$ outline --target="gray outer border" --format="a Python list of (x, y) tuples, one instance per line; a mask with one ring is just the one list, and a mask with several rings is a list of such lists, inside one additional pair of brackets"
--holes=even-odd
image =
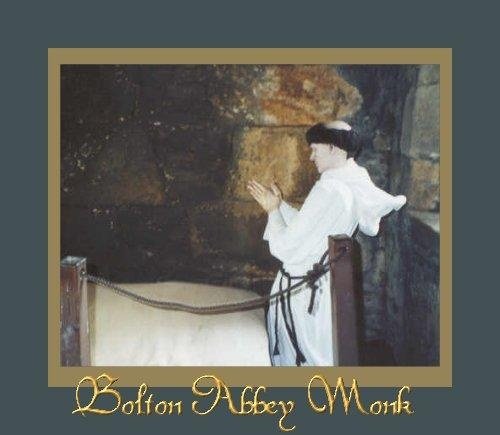
[[(226, 8), (215, 13), (208, 1), (194, 13), (194, 5), (184, 4), (184, 13), (172, 4), (143, 6), (134, 11), (130, 0), (114, 4), (88, 1), (70, 8), (64, 1), (48, 10), (45, 4), (10, 6), (2, 31), (7, 47), (3, 69), (3, 130), (4, 194), (3, 221), (5, 248), (4, 308), (2, 319), (7, 336), (4, 342), (4, 398), (11, 403), (3, 417), (16, 425), (16, 432), (53, 427), (68, 428), (75, 434), (97, 429), (127, 432), (182, 429), (184, 433), (217, 430), (222, 432), (237, 430), (241, 434), (277, 430), (275, 417), (235, 418), (222, 410), (205, 417), (192, 416), (189, 407), (191, 392), (186, 389), (153, 389), (157, 396), (186, 400), (185, 415), (178, 417), (140, 419), (122, 416), (86, 418), (71, 415), (75, 390), (47, 388), (46, 288), (47, 276), (47, 182), (47, 112), (46, 96), (48, 47), (327, 47), (453, 47), (454, 53), (454, 116), (453, 168), (454, 172), (454, 325), (454, 389), (419, 389), (410, 393), (417, 413), (411, 417), (397, 417), (327, 416), (315, 415), (307, 408), (303, 389), (275, 388), (267, 390), (270, 398), (297, 400), (297, 409), (289, 421), (297, 424), (296, 433), (320, 429), (380, 432), (416, 433), (475, 429), (479, 421), (485, 427), (494, 414), (486, 412), (493, 393), (483, 383), (497, 379), (486, 346), (496, 345), (485, 335), (496, 327), (493, 309), (498, 306), (498, 291), (489, 270), (496, 270), (493, 263), (495, 244), (488, 243), (489, 233), (480, 238), (474, 229), (488, 229), (494, 214), (483, 212), (484, 189), (495, 181), (496, 172), (492, 171), (498, 152), (498, 142), (488, 130), (495, 124), (496, 100), (488, 97), (497, 82), (496, 68), (487, 67), (490, 60), (496, 57), (496, 47), (488, 48), (488, 29), (496, 29), (496, 14), (482, 8), (480, 2), (471, 10), (455, 6), (453, 10), (429, 0), (403, 5), (398, 2), (372, 2), (363, 7), (358, 2), (323, 5), (318, 9), (311, 5), (269, 4), (262, 8), (256, 1), (238, 6), (228, 1)], [(393, 397), (394, 389), (365, 389), (366, 400)], [(475, 383), (482, 383), (481, 399), (470, 396), (478, 393)], [(488, 150), (487, 159), (481, 152), (473, 152), (475, 146)], [(122, 395), (132, 396), (132, 389), (122, 389)], [(467, 15), (459, 23), (460, 12)], [(466, 128), (471, 123), (482, 128)]]

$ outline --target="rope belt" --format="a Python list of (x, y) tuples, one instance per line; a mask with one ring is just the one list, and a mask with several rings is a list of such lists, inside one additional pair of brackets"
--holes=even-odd
[[(300, 349), (295, 328), (291, 307), (290, 288), (292, 289), (291, 280), (300, 280), (301, 285), (306, 282), (311, 290), (311, 295), (307, 313), (312, 314), (316, 294), (318, 287), (316, 281), (324, 274), (323, 269), (329, 264), (324, 264), (328, 254), (328, 249), (321, 258), (319, 263), (314, 264), (312, 270), (308, 271), (306, 275), (296, 276), (291, 276), (282, 266), (280, 270), (281, 274), (279, 285), (280, 298), (276, 301), (275, 312), (275, 344), (273, 354), (274, 356), (279, 355), (279, 350), (278, 345), (279, 341), (278, 334), (278, 305), (281, 304), (281, 308), (286, 330), (296, 353), (296, 365), (299, 366), (307, 360)], [(288, 310), (289, 322), (287, 319), (284, 294), (286, 291), (287, 297), (286, 301)], [(285, 276), (287, 280), (287, 288), (284, 292), (282, 284)]]

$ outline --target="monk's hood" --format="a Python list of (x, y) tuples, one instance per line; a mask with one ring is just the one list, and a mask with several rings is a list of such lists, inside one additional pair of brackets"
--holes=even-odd
[(406, 197), (403, 195), (394, 196), (377, 187), (371, 179), (366, 169), (355, 162), (351, 157), (342, 168), (328, 170), (322, 173), (321, 178), (321, 182), (337, 182), (342, 183), (347, 186), (352, 193), (353, 204), (359, 223), (359, 229), (368, 236), (375, 236), (378, 232), (381, 218), (394, 210), (399, 210), (406, 202)]

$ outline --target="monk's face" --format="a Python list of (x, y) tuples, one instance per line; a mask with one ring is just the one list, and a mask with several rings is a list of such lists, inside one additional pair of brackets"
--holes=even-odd
[(338, 157), (336, 152), (337, 148), (334, 146), (327, 144), (314, 143), (310, 144), (311, 152), (310, 160), (314, 162), (319, 173), (323, 173), (327, 169), (334, 167), (336, 160)]

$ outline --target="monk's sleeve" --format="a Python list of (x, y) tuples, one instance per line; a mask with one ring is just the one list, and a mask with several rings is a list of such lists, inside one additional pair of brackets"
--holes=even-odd
[(302, 207), (287, 224), (279, 208), (268, 215), (266, 234), (271, 254), (283, 262), (300, 263), (324, 244), (334, 223), (345, 211), (345, 204), (342, 196), (335, 189), (329, 190), (324, 189), (320, 184), (316, 183), (306, 199)]
[(279, 221), (279, 222), (283, 221), (284, 225), (289, 225), (293, 219), (294, 219), (298, 212), (298, 210), (291, 206), (287, 203), (285, 201), (281, 201), (279, 208), (270, 214), (276, 214), (276, 216), (273, 216), (269, 219), (264, 232), (263, 239), (268, 241), (270, 235), (271, 229), (271, 225), (273, 221)]
[(294, 219), (298, 212), (298, 210), (293, 207), (286, 202), (282, 200), (279, 209), (284, 220), (286, 225), (289, 225), (293, 219)]

